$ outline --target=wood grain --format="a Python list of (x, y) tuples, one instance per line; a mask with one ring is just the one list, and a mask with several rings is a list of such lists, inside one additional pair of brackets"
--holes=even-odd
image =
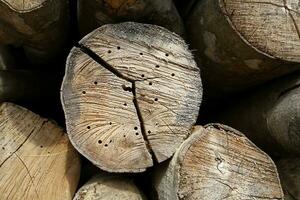
[[(189, 134), (189, 130), (196, 120), (201, 102), (202, 92), (200, 73), (186, 45), (180, 37), (158, 26), (133, 23), (122, 23), (115, 25), (107, 25), (95, 30), (80, 41), (80, 48), (74, 48), (68, 58), (67, 67), (61, 93), (66, 117), (68, 133), (76, 148), (89, 158), (101, 168), (110, 171), (142, 171), (153, 165), (152, 159), (162, 162), (171, 156), (175, 150)], [(126, 151), (126, 157), (120, 160), (121, 153)], [(85, 137), (89, 137), (89, 141), (85, 141)], [(101, 140), (101, 144), (96, 143)], [(105, 157), (110, 157), (108, 161)]]
[(15, 200), (51, 200), (55, 199), (59, 200), (72, 199), (76, 189), (80, 174), (80, 163), (78, 155), (68, 140), (63, 130), (54, 123), (35, 114), (19, 106), (9, 103), (2, 103), (0, 109), (0, 126), (1, 140), (0, 144), (1, 148), (0, 161), (0, 199)]

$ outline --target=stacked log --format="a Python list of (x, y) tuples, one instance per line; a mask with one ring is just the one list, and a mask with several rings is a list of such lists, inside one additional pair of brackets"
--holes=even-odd
[(300, 86), (300, 73), (296, 73), (277, 80), (276, 80), (255, 91), (251, 94), (237, 100), (234, 104), (234, 106), (230, 106), (219, 115), (221, 121), (243, 132), (254, 142), (271, 155), (280, 156), (300, 156), (300, 151), (299, 147), (300, 143)]
[(43, 118), (22, 107), (9, 103), (2, 103), (0, 107), (0, 133), (1, 137), (0, 144), (1, 148), (0, 161), (0, 199), (15, 200), (30, 200), (34, 199), (53, 200), (53, 199), (62, 200), (72, 199), (76, 189), (79, 178), (80, 168), (79, 156), (70, 143), (63, 130), (53, 122)]
[(79, 46), (72, 49), (67, 61), (66, 72), (62, 86), (61, 97), (66, 119), (67, 131), (70, 139), (77, 150), (100, 168), (112, 172), (140, 172), (153, 165), (153, 161), (161, 162), (171, 157), (176, 149), (189, 134), (192, 126), (196, 121), (201, 101), (202, 93), (200, 74), (191, 54), (183, 40), (177, 35), (161, 27), (136, 23), (122, 23), (114, 25), (107, 25), (95, 30), (80, 41)]
[(299, 16), (300, 8), (297, 0), (287, 1), (278, 1), (274, 0), (266, 1), (258, 1), (252, 0), (248, 1), (228, 0), (224, 1), (214, 0), (200, 0), (188, 17), (187, 22), (187, 31), (193, 48), (197, 49), (196, 53), (198, 62), (201, 66), (203, 77), (203, 81), (206, 88), (208, 97), (217, 97), (239, 91), (254, 86), (296, 70), (300, 69), (300, 33)]
[(174, 32), (180, 35), (184, 35), (184, 26), (182, 21), (174, 5), (172, 0), (163, 0), (165, 1), (157, 0), (78, 0), (78, 17), (79, 29), (82, 36), (105, 24), (117, 23), (127, 21), (131, 21), (147, 23), (159, 25), (165, 27)]
[(137, 187), (134, 183), (132, 179), (119, 176), (115, 175), (111, 175), (103, 173), (96, 175), (89, 181), (82, 186), (78, 191), (75, 196), (73, 200), (88, 200), (92, 199), (103, 200), (147, 200), (143, 194)]
[(31, 1), (9, 0), (0, 0), (0, 44), (6, 44), (23, 47), (26, 54), (31, 62), (35, 64), (43, 64), (51, 62), (62, 52), (67, 42), (67, 36), (69, 25), (68, 3), (67, 0), (39, 0)]
[(195, 126), (192, 134), (178, 149), (168, 165), (163, 168), (158, 168), (154, 180), (154, 184), (159, 200), (173, 200), (186, 199), (190, 200), (203, 199), (203, 200), (218, 199), (283, 199), (283, 194), (275, 165), (269, 156), (263, 152), (241, 133), (229, 127), (218, 124), (212, 124), (204, 127), (200, 126)]

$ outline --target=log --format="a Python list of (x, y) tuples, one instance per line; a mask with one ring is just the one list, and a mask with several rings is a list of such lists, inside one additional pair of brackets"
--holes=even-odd
[(159, 25), (165, 27), (174, 32), (178, 34), (183, 36), (185, 31), (183, 23), (176, 9), (172, 0), (144, 0), (140, 1), (136, 0), (78, 0), (78, 19), (79, 29), (82, 36), (83, 36), (95, 29), (105, 24), (116, 23), (127, 21), (131, 21), (140, 22)]
[(9, 48), (5, 47), (7, 46), (1, 45), (0, 46), (0, 70), (2, 70), (15, 69), (16, 67), (16, 62), (14, 56), (13, 57), (10, 51)]
[(32, 63), (37, 64), (43, 64), (51, 61), (62, 52), (68, 40), (67, 34), (69, 26), (68, 17), (68, 0), (36, 0), (32, 1), (10, 0), (0, 0), (0, 44), (9, 44), (23, 47), (26, 54)]
[(285, 197), (285, 200), (295, 200), (300, 199), (300, 159), (298, 158), (293, 158), (295, 159), (288, 158), (290, 159), (281, 159), (276, 162), (281, 182)]
[(103, 200), (146, 200), (146, 199), (142, 192), (136, 186), (131, 179), (119, 176), (106, 174), (100, 174), (96, 175), (89, 181), (82, 186), (78, 191), (75, 196), (73, 200), (88, 200), (92, 199)]
[(101, 169), (112, 172), (140, 172), (153, 165), (153, 161), (161, 162), (172, 156), (175, 150), (190, 133), (190, 128), (196, 121), (201, 101), (202, 91), (200, 73), (187, 46), (179, 36), (159, 26), (128, 22), (112, 25), (106, 25), (97, 29), (81, 40), (79, 46), (72, 49), (67, 60), (66, 71), (61, 90), (61, 99), (65, 114), (67, 130), (70, 139), (77, 150)]
[(201, 67), (203, 74), (203, 83), (207, 89), (207, 96), (213, 98), (231, 94), (262, 83), (296, 70), (300, 70), (300, 58), (299, 54), (300, 50), (300, 8), (298, 4), (298, 0), (285, 1), (272, 0), (264, 1), (248, 0), (250, 1), (230, 0), (200, 0), (187, 19), (187, 31), (190, 38), (191, 46), (196, 49), (197, 61), (201, 63)]
[(283, 199), (283, 194), (277, 172), (276, 167), (270, 157), (258, 148), (241, 133), (229, 127), (218, 124), (212, 124), (204, 127), (200, 126), (195, 126), (191, 136), (179, 147), (171, 161), (164, 166), (157, 169), (154, 178), (154, 186), (160, 200), (176, 200), (183, 199), (190, 200), (203, 199), (201, 200), (228, 199)]
[(300, 73), (297, 73), (278, 79), (251, 93), (243, 98), (237, 99), (233, 106), (229, 106), (228, 109), (223, 110), (219, 116), (219, 120), (241, 131), (263, 150), (274, 156), (300, 156), (300, 151), (299, 147), (300, 143), (300, 106), (299, 102), (300, 96)]
[(0, 183), (0, 199), (13, 200), (67, 200), (72, 198), (76, 190), (80, 172), (80, 163), (79, 156), (70, 143), (62, 128), (58, 126), (53, 122), (43, 118), (22, 107), (9, 103), (2, 103), (0, 107), (0, 133), (1, 137), (0, 144), (1, 148), (0, 159), (0, 172), (1, 176)]

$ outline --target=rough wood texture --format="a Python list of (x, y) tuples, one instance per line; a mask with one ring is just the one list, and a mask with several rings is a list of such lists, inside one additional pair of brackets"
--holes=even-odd
[(201, 102), (202, 92), (200, 73), (187, 46), (181, 38), (165, 29), (154, 25), (145, 25), (131, 22), (103, 26), (85, 37), (80, 42), (79, 48), (73, 48), (68, 58), (61, 94), (66, 120), (68, 134), (73, 144), (79, 151), (96, 165), (105, 170), (117, 172), (140, 172), (153, 165), (153, 159), (161, 162), (172, 156), (175, 150), (189, 134), (191, 126), (195, 123)]
[(190, 37), (192, 47), (197, 49), (197, 58), (202, 65), (204, 81), (209, 96), (214, 97), (241, 90), (256, 85), (300, 68), (300, 36), (299, 31), (300, 23), (300, 8), (298, 0), (272, 0), (260, 1), (250, 0), (246, 1), (236, 0), (201, 0), (195, 7), (188, 18), (187, 23), (187, 32)]
[(135, 185), (131, 179), (126, 178), (118, 176), (111, 175), (105, 174), (100, 174), (95, 176), (88, 182), (81, 187), (76, 194), (73, 200), (147, 200), (144, 196)]
[(154, 183), (160, 200), (184, 200), (194, 200), (199, 199), (203, 200), (236, 199), (283, 199), (283, 194), (275, 165), (271, 159), (263, 152), (259, 149), (242, 134), (224, 125), (215, 124), (209, 125), (204, 128), (200, 126), (195, 126), (192, 135), (181, 145), (168, 165), (166, 163), (165, 168), (158, 168)]
[(300, 160), (299, 158), (296, 158), (292, 159), (282, 159), (276, 162), (282, 186), (285, 196), (285, 200), (296, 200), (300, 199)]
[(242, 99), (238, 99), (234, 104), (219, 115), (221, 121), (243, 132), (257, 145), (270, 154), (277, 156), (290, 156), (295, 155), (300, 156), (300, 87), (300, 73), (295, 73), (297, 74), (287, 76), (276, 80), (268, 84)]
[(0, 44), (11, 44), (17, 46), (23, 46), (26, 53), (31, 62), (36, 64), (49, 62), (64, 49), (63, 48), (67, 41), (68, 23), (68, 11), (67, 0), (32, 0), (28, 1), (16, 0), (0, 0)]
[(184, 29), (182, 21), (172, 1), (173, 0), (163, 0), (165, 1), (157, 0), (79, 0), (78, 5), (78, 13), (79, 29), (82, 35), (85, 35), (95, 29), (105, 24), (122, 22), (127, 21), (131, 21), (147, 23), (163, 26), (176, 33), (182, 35), (184, 34)]
[(63, 130), (54, 123), (35, 114), (19, 106), (9, 103), (3, 103), (0, 107), (0, 161), (0, 199), (13, 200), (65, 200), (72, 199), (76, 189), (79, 178), (80, 170), (80, 163), (78, 155), (68, 140)]

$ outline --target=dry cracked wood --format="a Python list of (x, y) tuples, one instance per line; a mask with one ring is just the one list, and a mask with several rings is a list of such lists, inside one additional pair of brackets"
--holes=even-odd
[(89, 181), (80, 188), (76, 194), (73, 200), (146, 200), (146, 199), (136, 186), (131, 179), (118, 176), (104, 174), (100, 174), (95, 176)]
[(79, 47), (73, 48), (68, 58), (61, 94), (66, 120), (68, 135), (73, 144), (79, 151), (96, 165), (104, 170), (118, 172), (140, 172), (153, 165), (153, 159), (161, 162), (172, 156), (175, 150), (189, 134), (191, 126), (195, 123), (201, 102), (202, 92), (200, 73), (187, 46), (181, 38), (165, 29), (154, 25), (146, 25), (128, 22), (114, 25), (107, 25), (97, 29), (80, 41)]
[(11, 44), (17, 46), (23, 46), (25, 52), (33, 64), (46, 63), (51, 60), (63, 50), (63, 48), (67, 41), (68, 19), (68, 4), (67, 0), (0, 0), (0, 44)]
[(165, 27), (174, 32), (183, 36), (184, 32), (184, 27), (181, 19), (174, 5), (172, 0), (163, 0), (165, 1), (157, 0), (78, 0), (78, 17), (79, 29), (82, 35), (85, 35), (95, 29), (105, 24), (129, 21), (141, 22), (146, 23), (159, 25)]
[(0, 191), (0, 199), (13, 200), (65, 200), (72, 199), (76, 189), (80, 174), (80, 165), (79, 156), (70, 143), (63, 130), (54, 123), (37, 115), (26, 109), (10, 103), (2, 103), (0, 107)]
[(276, 163), (278, 170), (282, 186), (285, 196), (285, 200), (299, 200), (300, 198), (300, 159), (298, 158), (292, 158), (294, 159), (289, 158), (291, 159), (282, 159), (277, 161)]
[(159, 167), (155, 175), (154, 184), (160, 200), (194, 200), (198, 199), (205, 200), (213, 200), (228, 199), (232, 200), (241, 199), (283, 199), (283, 194), (275, 165), (269, 156), (259, 149), (241, 133), (229, 127), (218, 124), (208, 125), (205, 128), (201, 126), (195, 126), (192, 134), (180, 147), (176, 152), (169, 164), (167, 162), (164, 168)]
[(300, 69), (300, 6), (298, 0), (204, 0), (199, 2), (190, 15), (187, 22), (187, 30), (191, 39), (191, 43), (192, 47), (197, 49), (197, 57), (202, 63), (204, 82), (207, 86), (208, 90), (210, 96), (216, 96), (245, 89), (245, 88), (253, 86), (295, 70)]
[(281, 78), (271, 82), (243, 98), (237, 100), (233, 105), (222, 111), (219, 116), (219, 120), (241, 131), (262, 149), (272, 155), (279, 156), (300, 156), (300, 87), (300, 72)]

